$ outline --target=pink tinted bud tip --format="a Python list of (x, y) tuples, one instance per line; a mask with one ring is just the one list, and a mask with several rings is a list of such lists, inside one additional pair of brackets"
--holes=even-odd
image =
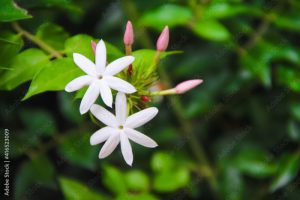
[(168, 26), (165, 26), (165, 27), (159, 37), (157, 41), (157, 42), (156, 46), (158, 51), (165, 51), (167, 49), (169, 41), (169, 30)]
[(197, 86), (203, 82), (203, 80), (199, 79), (193, 79), (195, 80), (191, 80), (185, 81), (177, 85), (175, 88), (177, 94), (181, 94), (186, 92)]
[(124, 38), (123, 40), (125, 45), (132, 45), (134, 41), (134, 37), (132, 24), (129, 20), (126, 25), (125, 33), (124, 34)]
[(93, 50), (94, 55), (96, 53), (96, 49), (97, 43), (95, 41), (91, 41), (91, 45)]
[(140, 97), (141, 101), (146, 102), (144, 103), (151, 102), (151, 98), (147, 96), (144, 96), (144, 95)]

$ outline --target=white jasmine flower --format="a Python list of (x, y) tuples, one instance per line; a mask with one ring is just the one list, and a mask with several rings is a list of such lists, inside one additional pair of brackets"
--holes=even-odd
[(73, 54), (73, 58), (76, 65), (82, 69), (87, 75), (81, 76), (73, 80), (66, 85), (65, 90), (68, 92), (72, 92), (80, 89), (85, 86), (89, 86), (81, 102), (80, 107), (80, 113), (83, 114), (87, 112), (94, 103), (100, 94), (103, 101), (107, 106), (112, 107), (113, 99), (111, 89), (113, 89), (125, 93), (134, 93), (136, 90), (134, 86), (127, 82), (121, 79), (113, 76), (135, 61), (133, 56), (125, 56), (118, 59), (114, 61), (106, 66), (106, 48), (102, 39), (96, 46), (95, 59), (95, 63), (94, 63), (84, 56), (80, 54), (76, 53)]
[(134, 129), (143, 125), (155, 117), (158, 112), (158, 109), (154, 107), (151, 107), (138, 112), (128, 117), (127, 116), (127, 106), (126, 97), (124, 93), (118, 92), (116, 99), (116, 104), (115, 108), (116, 112), (115, 116), (104, 108), (96, 104), (92, 105), (91, 110), (92, 114), (99, 120), (107, 126), (101, 129), (96, 132), (91, 136), (90, 141), (91, 145), (95, 145), (106, 141), (101, 150), (99, 154), (100, 159), (106, 157), (112, 153), (119, 143), (121, 143), (121, 151), (124, 158), (127, 164), (131, 166), (133, 161), (133, 156), (132, 149), (130, 144), (129, 139), (136, 143), (146, 147), (153, 148), (157, 146), (156, 142), (147, 136), (140, 132)]

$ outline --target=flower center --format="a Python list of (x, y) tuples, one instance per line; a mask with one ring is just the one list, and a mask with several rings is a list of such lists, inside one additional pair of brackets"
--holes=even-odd
[(101, 80), (103, 78), (102, 74), (101, 76), (100, 74), (98, 78)]
[(125, 128), (121, 125), (117, 128), (121, 129)]

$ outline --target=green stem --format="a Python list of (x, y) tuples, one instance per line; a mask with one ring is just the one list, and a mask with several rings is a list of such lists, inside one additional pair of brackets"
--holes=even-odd
[(131, 55), (132, 51), (132, 46), (130, 45), (125, 45), (125, 51), (126, 55)]
[(147, 95), (152, 96), (158, 96), (171, 95), (176, 94), (176, 91), (173, 87), (172, 89), (164, 90), (155, 92), (151, 92)]
[[(199, 167), (199, 172), (206, 177), (211, 188), (215, 192), (214, 195), (218, 194), (217, 193), (218, 187), (215, 175), (212, 168), (209, 163), (207, 159), (203, 148), (201, 143), (199, 142), (197, 137), (194, 132), (193, 127), (190, 121), (186, 120), (184, 116), (184, 110), (182, 105), (180, 101), (177, 96), (173, 96), (169, 99), (172, 106), (174, 114), (180, 123), (188, 143), (191, 149), (198, 161)], [(137, 10), (134, 3), (129, 0), (125, 0), (127, 1), (123, 5), (125, 11), (129, 16), (133, 22), (137, 22), (138, 18)], [(162, 78), (166, 84), (166, 86), (170, 88), (172, 84), (164, 68), (158, 68), (158, 69)], [(144, 43), (143, 41), (149, 41), (150, 39), (145, 30), (142, 35), (139, 35), (144, 39), (140, 42), (149, 48), (153, 46), (147, 42)]]
[(43, 41), (22, 28), (17, 22), (12, 23), (13, 30), (15, 30), (22, 35), (28, 39), (33, 42), (37, 45), (42, 49), (51, 54), (51, 56), (58, 58), (61, 58), (62, 56), (62, 54), (54, 49), (54, 48), (47, 44)]

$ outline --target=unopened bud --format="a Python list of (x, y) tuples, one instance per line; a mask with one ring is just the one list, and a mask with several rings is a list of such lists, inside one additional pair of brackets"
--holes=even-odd
[(151, 101), (151, 98), (148, 96), (143, 95), (143, 96), (140, 97), (141, 101), (145, 102), (146, 103)]
[(134, 41), (134, 37), (132, 24), (129, 20), (126, 25), (125, 33), (124, 34), (124, 38), (123, 40), (125, 45), (132, 45)]
[(169, 41), (169, 29), (167, 25), (163, 30), (158, 39), (157, 42), (156, 46), (158, 51), (165, 51), (167, 49)]
[(188, 80), (181, 83), (176, 86), (175, 89), (177, 94), (181, 94), (186, 92), (197, 86), (203, 82), (203, 80), (199, 79), (196, 79), (192, 80)]

